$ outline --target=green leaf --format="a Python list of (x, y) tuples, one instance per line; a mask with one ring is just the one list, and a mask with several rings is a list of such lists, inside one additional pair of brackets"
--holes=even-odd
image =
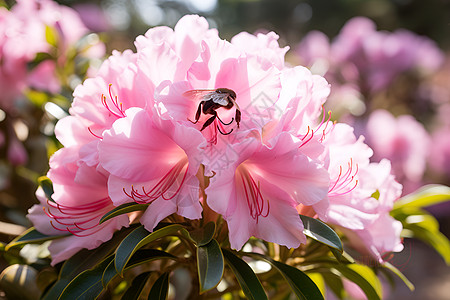
[(52, 55), (46, 52), (39, 52), (37, 53), (36, 53), (35, 57), (32, 61), (27, 64), (28, 69), (30, 70), (34, 68), (40, 64), (42, 62), (46, 60), (51, 60), (53, 59)]
[(148, 296), (148, 300), (163, 300), (167, 299), (168, 290), (169, 284), (169, 272), (165, 272), (167, 273), (164, 273), (157, 279), (152, 287)]
[(121, 242), (116, 251), (115, 260), (115, 267), (118, 273), (122, 275), (125, 267), (132, 256), (138, 249), (151, 242), (162, 237), (174, 234), (184, 227), (178, 224), (172, 224), (155, 231), (152, 233), (148, 232), (143, 226), (138, 227), (133, 231)]
[(45, 36), (47, 43), (51, 45), (52, 46), (57, 47), (58, 45), (58, 34), (55, 28), (51, 27), (47, 25), (45, 28)]
[(325, 281), (321, 274), (319, 273), (307, 273), (307, 274), (316, 285), (319, 288), (324, 298), (326, 293), (326, 288)]
[(441, 233), (442, 232), (436, 231), (431, 231), (427, 229), (416, 224), (410, 224), (404, 228), (412, 231), (414, 235), (413, 237), (419, 239), (433, 247), (438, 253), (442, 256), (448, 266), (450, 263), (450, 243), (446, 236)]
[(299, 215), (302, 221), (304, 226), (304, 231), (303, 229), (304, 234), (310, 237), (315, 240), (335, 249), (337, 249), (341, 253), (343, 253), (343, 248), (342, 243), (339, 237), (335, 231), (330, 227), (321, 221), (307, 216)]
[(123, 214), (135, 211), (142, 211), (146, 210), (149, 205), (150, 204), (139, 204), (132, 202), (130, 203), (126, 203), (114, 208), (114, 209), (108, 212), (100, 219), (99, 224), (101, 224), (106, 221), (112, 218), (120, 215)]
[[(169, 253), (160, 250), (152, 249), (141, 249), (136, 251), (127, 264), (124, 270), (125, 271), (135, 267), (144, 263), (160, 259), (171, 259), (175, 260), (178, 258)], [(115, 267), (114, 261), (111, 262), (106, 268), (103, 274), (102, 278), (102, 282), (104, 289), (108, 284), (115, 276), (119, 275)]]
[(288, 283), (292, 290), (298, 298), (306, 300), (311, 299), (324, 299), (324, 298), (321, 292), (314, 282), (310, 278), (310, 277), (303, 272), (296, 268), (274, 260), (272, 258), (256, 253), (244, 253), (244, 255), (252, 257), (257, 259), (261, 259), (269, 262), (272, 266), (278, 270)]
[(50, 98), (48, 94), (47, 93), (33, 90), (27, 90), (25, 93), (26, 98), (30, 100), (33, 104), (39, 107), (40, 107), (50, 100)]
[(25, 244), (37, 243), (41, 243), (49, 240), (61, 238), (67, 236), (67, 235), (48, 236), (39, 232), (33, 227), (32, 227), (27, 230), (21, 235), (17, 237), (7, 245), (6, 245), (5, 249), (7, 252), (10, 248)]
[(46, 176), (42, 176), (38, 178), (38, 183), (41, 187), (43, 190), (47, 198), (48, 199), (53, 202), (55, 202), (52, 198), (53, 192), (54, 194), (53, 185), (50, 179)]
[(58, 280), (48, 291), (43, 298), (45, 300), (49, 300), (58, 299), (59, 296), (68, 284), (80, 273), (93, 267), (112, 253), (117, 246), (118, 243), (129, 230), (124, 230), (115, 234), (113, 238), (107, 242), (92, 250), (88, 250), (84, 249), (75, 254), (64, 263), (59, 274)]
[(150, 272), (145, 272), (140, 274), (134, 278), (131, 284), (131, 285), (124, 294), (121, 299), (124, 300), (137, 300), (141, 294), (143, 289), (145, 286), (148, 279), (152, 272), (148, 271)]
[(233, 272), (242, 290), (247, 298), (256, 300), (263, 299), (268, 299), (266, 294), (263, 288), (261, 283), (256, 275), (247, 263), (237, 256), (230, 251), (222, 248), (223, 255), (228, 265)]
[(363, 265), (355, 264), (351, 264), (345, 265), (341, 264), (333, 267), (345, 277), (358, 285), (363, 291), (366, 295), (369, 300), (382, 300), (382, 287), (380, 282), (378, 278), (372, 270), (368, 267)]
[(394, 266), (388, 262), (385, 262), (381, 265), (385, 268), (389, 270), (399, 277), (406, 285), (411, 291), (414, 291), (415, 289), (414, 285), (410, 282), (404, 274)]
[(88, 270), (84, 271), (74, 278), (64, 289), (61, 295), (58, 299), (61, 300), (84, 299), (95, 299), (103, 291), (102, 280), (102, 276), (105, 269), (108, 265), (115, 257), (111, 255), (105, 259), (93, 268)]
[(450, 187), (442, 185), (426, 185), (415, 192), (405, 196), (400, 199), (394, 203), (394, 210), (406, 206), (425, 207), (429, 206), (450, 200)]
[(217, 285), (221, 280), (223, 275), (224, 267), (224, 260), (222, 252), (218, 243), (214, 238), (209, 243), (203, 246), (197, 247), (197, 261), (198, 271), (200, 286), (200, 293), (205, 292), (217, 286)]
[(447, 264), (450, 264), (450, 243), (446, 236), (439, 231), (439, 223), (433, 216), (421, 208), (412, 206), (403, 206), (395, 210), (391, 211), (391, 215), (402, 223), (404, 229), (402, 235), (407, 233), (406, 237), (419, 239), (433, 247), (443, 258)]
[(216, 226), (214, 222), (208, 222), (205, 226), (194, 230), (189, 232), (189, 236), (192, 241), (198, 246), (203, 246), (209, 243), (212, 239), (214, 237)]

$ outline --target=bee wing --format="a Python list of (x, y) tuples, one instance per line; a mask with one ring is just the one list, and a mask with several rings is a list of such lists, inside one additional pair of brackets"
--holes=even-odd
[(213, 93), (214, 93), (215, 90), (211, 89), (198, 89), (196, 90), (190, 90), (183, 93), (182, 96), (188, 98), (192, 100), (204, 100), (204, 99), (208, 94)]

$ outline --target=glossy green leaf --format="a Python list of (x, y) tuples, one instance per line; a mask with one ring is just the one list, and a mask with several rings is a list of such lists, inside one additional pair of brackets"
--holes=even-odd
[(391, 212), (391, 215), (402, 223), (404, 229), (402, 233), (403, 237), (414, 238), (419, 239), (433, 247), (443, 258), (447, 264), (450, 264), (450, 243), (447, 237), (439, 231), (439, 223), (433, 216), (421, 208), (412, 206), (403, 206)]
[(45, 36), (47, 43), (51, 45), (52, 46), (57, 47), (58, 45), (58, 34), (54, 27), (46, 26), (45, 29)]
[(58, 299), (61, 300), (84, 299), (95, 299), (103, 291), (102, 280), (102, 276), (105, 269), (108, 265), (114, 258), (114, 255), (111, 255), (105, 259), (93, 268), (82, 272), (71, 281), (64, 289), (61, 295)]
[(148, 279), (152, 272), (144, 272), (135, 277), (132, 282), (131, 285), (124, 294), (121, 299), (124, 300), (138, 300), (146, 284)]
[(328, 246), (337, 249), (341, 253), (343, 252), (343, 248), (342, 243), (339, 237), (335, 231), (330, 227), (321, 221), (307, 216), (299, 215), (302, 221), (304, 226), (304, 231), (303, 229), (304, 234), (315, 240), (324, 244)]
[(325, 299), (326, 292), (326, 288), (325, 281), (321, 274), (319, 273), (307, 273), (307, 274), (310, 278), (316, 285), (319, 289)]
[(25, 244), (37, 243), (41, 243), (49, 240), (61, 238), (67, 236), (67, 235), (48, 236), (39, 232), (33, 227), (32, 227), (27, 230), (21, 235), (17, 237), (7, 245), (6, 244), (5, 250), (7, 251), (11, 248), (17, 246)]
[(203, 246), (207, 244), (211, 241), (214, 236), (216, 228), (215, 223), (213, 222), (208, 222), (205, 226), (194, 230), (189, 232), (189, 236), (194, 243), (198, 246)]
[(166, 300), (167, 298), (168, 291), (169, 285), (169, 273), (167, 272), (161, 275), (155, 282), (150, 291), (148, 297), (149, 300)]
[(392, 272), (398, 276), (406, 285), (411, 291), (414, 291), (415, 289), (414, 285), (410, 282), (404, 274), (394, 266), (388, 262), (385, 262), (381, 265)]
[(324, 298), (321, 292), (314, 282), (310, 279), (308, 275), (296, 268), (280, 262), (276, 261), (269, 257), (256, 253), (244, 253), (244, 255), (252, 257), (256, 259), (260, 259), (269, 262), (272, 266), (278, 270), (288, 283), (292, 290), (299, 299), (307, 300), (310, 299), (324, 299)]
[(363, 291), (366, 295), (369, 300), (382, 300), (382, 287), (380, 282), (378, 278), (372, 270), (372, 269), (366, 266), (357, 264), (349, 264), (347, 265), (341, 264), (333, 267), (345, 277), (351, 281), (357, 284)]
[(233, 272), (242, 290), (247, 298), (256, 300), (263, 299), (268, 299), (266, 294), (263, 288), (261, 283), (256, 275), (247, 263), (237, 256), (230, 251), (222, 248), (223, 255), (228, 265)]
[(391, 216), (402, 223), (405, 226), (412, 224), (415, 224), (426, 229), (430, 231), (439, 231), (439, 224), (437, 220), (430, 214), (421, 208), (417, 207), (404, 206), (391, 212)]
[(200, 293), (207, 291), (217, 286), (217, 285), (221, 280), (223, 275), (224, 267), (224, 260), (222, 252), (220, 247), (217, 241), (213, 238), (207, 245), (197, 247), (197, 262), (199, 279), (200, 287)]
[(42, 176), (38, 178), (38, 183), (39, 185), (43, 190), (48, 200), (55, 202), (54, 201), (52, 198), (53, 192), (54, 194), (53, 185), (50, 179), (46, 176)]
[(88, 250), (84, 249), (75, 254), (64, 263), (58, 276), (58, 280), (46, 293), (43, 298), (45, 300), (49, 300), (58, 299), (59, 296), (65, 288), (77, 275), (86, 270), (92, 268), (112, 253), (117, 246), (118, 242), (122, 240), (123, 237), (129, 230), (124, 230), (115, 234), (113, 238), (109, 241), (92, 250)]
[(138, 227), (133, 231), (121, 242), (116, 251), (115, 260), (115, 267), (118, 272), (122, 275), (125, 267), (132, 256), (138, 249), (151, 242), (155, 240), (166, 236), (171, 235), (179, 231), (184, 226), (177, 224), (172, 224), (174, 225), (169, 225), (153, 232), (153, 233), (148, 232), (143, 226)]
[[(178, 258), (171, 254), (160, 250), (154, 249), (141, 249), (136, 251), (127, 264), (124, 270), (125, 271), (135, 267), (144, 263), (160, 259), (170, 259), (175, 260)], [(102, 276), (102, 283), (105, 288), (108, 284), (115, 276), (119, 275), (115, 267), (114, 261), (111, 262), (106, 268)]]
[(150, 204), (139, 204), (132, 202), (130, 203), (126, 203), (114, 208), (114, 209), (108, 212), (100, 219), (99, 224), (100, 224), (114, 217), (127, 213), (137, 211), (142, 211), (146, 210), (149, 205)]
[(450, 264), (450, 243), (446, 236), (441, 233), (442, 232), (436, 231), (430, 231), (424, 228), (417, 224), (409, 224), (404, 227), (414, 233), (414, 237), (419, 239), (433, 247), (443, 258), (448, 266)]
[(450, 187), (442, 185), (426, 185), (415, 192), (407, 195), (403, 197), (394, 203), (394, 210), (401, 207), (406, 206), (425, 207), (429, 206), (450, 200)]

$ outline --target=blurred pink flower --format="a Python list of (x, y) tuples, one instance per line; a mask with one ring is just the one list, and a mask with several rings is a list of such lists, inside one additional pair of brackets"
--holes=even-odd
[[(56, 63), (65, 64), (66, 53), (70, 47), (75, 47), (81, 38), (89, 32), (80, 19), (78, 14), (71, 8), (59, 5), (55, 2), (50, 0), (19, 0), (9, 11), (2, 7), (0, 9), (0, 56), (1, 60), (0, 69), (0, 104), (3, 109), (10, 110), (14, 105), (14, 100), (19, 97), (27, 86), (56, 93), (60, 88), (60, 83), (55, 72)], [(59, 57), (57, 63), (53, 60), (47, 60), (39, 64), (35, 70), (28, 71), (28, 63), (32, 62), (38, 53), (50, 53), (54, 46), (47, 43), (46, 34), (47, 27), (52, 29), (56, 34)], [(101, 57), (105, 51), (103, 43), (96, 42), (82, 51), (84, 55), (91, 57)]]
[(102, 9), (98, 4), (92, 3), (78, 3), (72, 6), (76, 10), (80, 17), (84, 25), (90, 30), (96, 32), (102, 32), (110, 30), (112, 27), (108, 21), (107, 17)]
[[(433, 72), (442, 66), (445, 56), (433, 41), (425, 37), (419, 36), (402, 28), (394, 32), (377, 31), (375, 23), (368, 18), (356, 17), (347, 22), (342, 28), (338, 36), (330, 43), (328, 38), (322, 33), (315, 31), (310, 32), (298, 46), (297, 53), (306, 64), (312, 67), (313, 72), (323, 75), (333, 84), (353, 83), (360, 87), (362, 92), (375, 92), (388, 87), (399, 74), (408, 71), (417, 71), (421, 74)], [(352, 69), (351, 73), (347, 72)]]
[(450, 177), (450, 127), (444, 127), (440, 128), (433, 132), (432, 136), (432, 140), (430, 150), (431, 152), (429, 157), (429, 161), (430, 165), (436, 172), (444, 174)]
[(407, 115), (403, 115), (396, 118), (387, 111), (383, 110), (378, 110), (371, 113), (368, 120), (366, 130), (368, 142), (374, 151), (374, 159), (379, 160), (383, 158), (391, 159), (393, 171), (400, 182), (405, 183), (420, 183), (426, 166), (426, 161), (429, 154), (430, 144), (430, 137), (422, 124), (417, 121), (411, 116)]
[(50, 161), (50, 170), (47, 175), (53, 182), (54, 193), (52, 197), (54, 202), (46, 198), (41, 188), (36, 193), (40, 203), (33, 206), (29, 211), (28, 217), (33, 223), (37, 230), (47, 235), (69, 235), (52, 241), (49, 250), (52, 256), (52, 265), (69, 258), (82, 248), (93, 249), (110, 239), (115, 231), (129, 224), (127, 215), (122, 215), (107, 221), (100, 225), (98, 223), (101, 217), (115, 207), (109, 197), (107, 187), (107, 176), (94, 167), (90, 167), (84, 164), (78, 165), (78, 154), (76, 148), (63, 148), (53, 155)]

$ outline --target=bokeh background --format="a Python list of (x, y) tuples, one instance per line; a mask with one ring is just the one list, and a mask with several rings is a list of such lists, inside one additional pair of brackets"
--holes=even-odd
[[(409, 114), (420, 123), (431, 136), (438, 128), (448, 126), (445, 120), (450, 110), (450, 1), (446, 0), (311, 0), (307, 1), (291, 0), (281, 1), (271, 0), (191, 0), (167, 1), (145, 0), (113, 0), (79, 1), (56, 1), (73, 8), (80, 14), (84, 24), (106, 44), (106, 56), (114, 50), (135, 49), (133, 43), (136, 36), (143, 34), (151, 27), (163, 25), (173, 27), (182, 15), (193, 13), (205, 16), (212, 27), (218, 28), (221, 37), (228, 40), (241, 31), (252, 33), (274, 31), (280, 36), (280, 46), (291, 46), (286, 58), (291, 65), (309, 63), (297, 52), (299, 45), (311, 30), (319, 30), (333, 40), (347, 21), (356, 16), (366, 16), (376, 23), (377, 29), (392, 32), (402, 27), (420, 36), (425, 36), (434, 41), (445, 57), (439, 68), (425, 75), (406, 71), (398, 75), (382, 91), (359, 94), (358, 101), (364, 104), (364, 108), (356, 113), (341, 107), (329, 107), (333, 112), (332, 118), (352, 123), (360, 133), (365, 133), (365, 127), (371, 112), (379, 108), (387, 109), (394, 116)], [(86, 73), (81, 76), (67, 78), (59, 97), (45, 93), (32, 93), (27, 95), (34, 105), (21, 107), (20, 117), (11, 121), (11, 116), (0, 110), (0, 132), (14, 132), (23, 147), (12, 151), (9, 142), (1, 143), (0, 154), (0, 240), (5, 243), (11, 240), (16, 232), (20, 232), (31, 225), (25, 217), (28, 208), (37, 202), (34, 195), (38, 177), (45, 174), (48, 168), (48, 158), (60, 145), (53, 135), (53, 125), (66, 114), (70, 105), (72, 89), (82, 81)], [(416, 292), (411, 294), (401, 281), (386, 299), (449, 299), (450, 283), (450, 270), (439, 255), (421, 242), (406, 240), (404, 251), (393, 258), (393, 263), (399, 267), (416, 286)], [(419, 184), (436, 183), (450, 185), (450, 145), (443, 168), (437, 171), (428, 163)], [(446, 236), (450, 237), (450, 206), (445, 205), (431, 209), (439, 221), (441, 230)], [(450, 140), (450, 134), (437, 134), (437, 140)], [(15, 1), (0, 1), (1, 6), (11, 7)], [(101, 58), (89, 61), (95, 67), (101, 63)], [(6, 261), (0, 260), (0, 270), (6, 266)], [(415, 143), (425, 143), (419, 137)], [(20, 151), (24, 151), (25, 159), (21, 158)], [(429, 152), (434, 147), (431, 142)]]

